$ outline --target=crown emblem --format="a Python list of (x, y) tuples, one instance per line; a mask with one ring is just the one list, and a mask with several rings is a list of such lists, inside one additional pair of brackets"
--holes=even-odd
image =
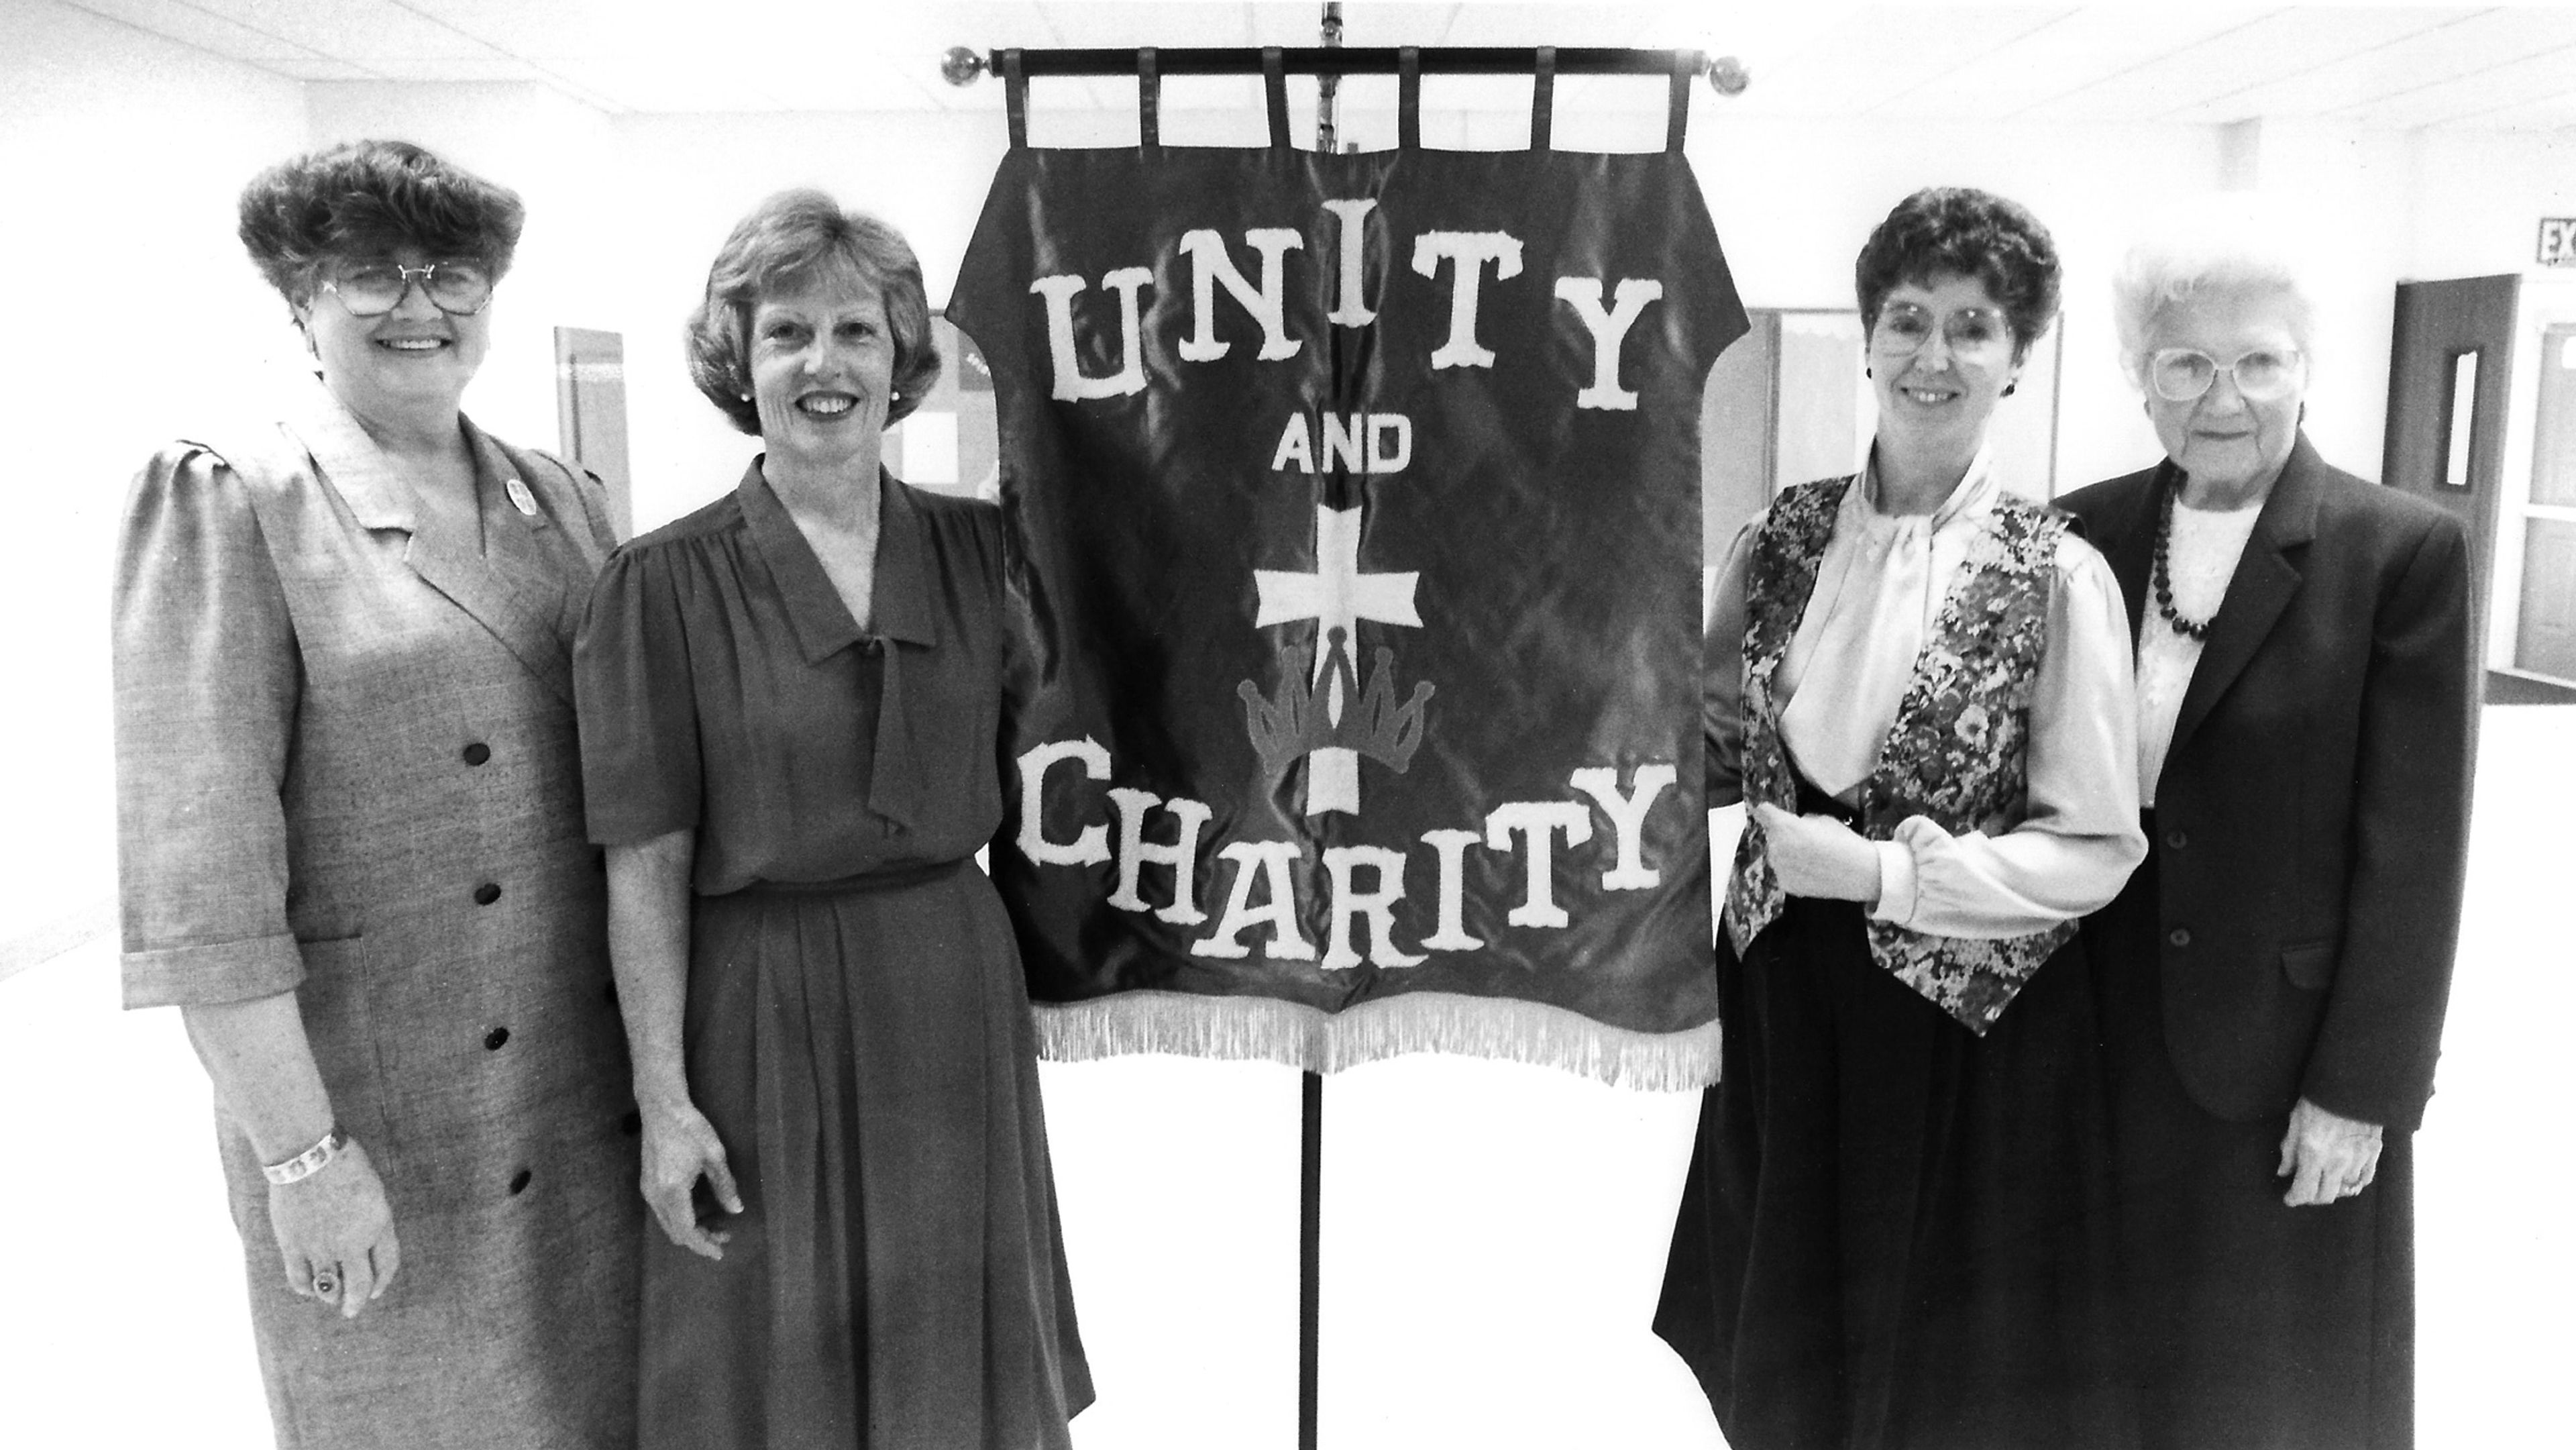
[[(1364, 682), (1355, 676), (1346, 631), (1336, 627), (1328, 632), (1324, 667), (1308, 685), (1310, 650), (1298, 645), (1282, 649), (1282, 676), (1275, 698), (1265, 697), (1251, 680), (1239, 682), (1237, 692), (1245, 706), (1248, 734), (1268, 780), (1278, 780), (1302, 757), (1319, 749), (1342, 749), (1377, 760), (1404, 774), (1423, 736), (1425, 706), (1436, 690), (1430, 681), (1417, 681), (1404, 704), (1395, 703), (1392, 682), (1393, 650), (1382, 645), (1375, 650), (1372, 668)], [(1336, 721), (1332, 712), (1335, 702), (1350, 701)]]
[(1248, 733), (1269, 780), (1278, 781), (1301, 757), (1307, 761), (1306, 814), (1359, 811), (1358, 760), (1365, 754), (1403, 772), (1424, 734), (1424, 707), (1435, 689), (1429, 682), (1418, 682), (1404, 705), (1394, 702), (1391, 649), (1378, 647), (1369, 679), (1359, 680), (1354, 661), (1358, 621), (1418, 628), (1422, 624), (1414, 603), (1418, 572), (1364, 572), (1358, 560), (1363, 510), (1316, 507), (1315, 571), (1255, 570), (1258, 627), (1313, 619), (1320, 648), (1285, 644), (1281, 651), (1283, 675), (1275, 698), (1265, 697), (1249, 679), (1237, 685), (1246, 710)]

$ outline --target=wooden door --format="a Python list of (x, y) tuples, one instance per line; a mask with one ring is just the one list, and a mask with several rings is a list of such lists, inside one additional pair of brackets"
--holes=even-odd
[(2517, 669), (2576, 683), (2576, 323), (2547, 326), (2541, 336), (2531, 487), (2525, 523), (2518, 626), (2513, 659)]
[(2480, 662), (2485, 660), (2485, 635), (2502, 478), (2513, 339), (2520, 283), (2514, 275), (2397, 284), (2382, 480), (2386, 485), (2415, 493), (2460, 516), (2469, 531), (2473, 556), (2472, 593)]
[(631, 537), (634, 532), (625, 393), (623, 383), (622, 333), (557, 326), (555, 336), (560, 449), (564, 457), (599, 476), (607, 488), (611, 527), (619, 540)]

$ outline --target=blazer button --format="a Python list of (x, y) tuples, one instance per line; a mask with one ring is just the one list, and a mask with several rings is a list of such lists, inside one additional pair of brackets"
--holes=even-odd
[(511, 1035), (507, 1027), (496, 1027), (489, 1031), (483, 1040), (483, 1044), (488, 1051), (497, 1051), (509, 1041)]
[(494, 883), (487, 882), (477, 887), (473, 893), (473, 900), (479, 905), (487, 906), (496, 902), (502, 894), (502, 888)]
[(468, 766), (479, 766), (487, 762), (492, 754), (487, 744), (478, 741), (465, 746), (462, 752), (462, 758)]
[(2166, 834), (2165, 843), (2169, 849), (2180, 850), (2187, 846), (2189, 838), (2187, 832), (2178, 828), (2170, 831)]
[(2176, 928), (2168, 933), (2167, 941), (2173, 946), (2180, 948), (2189, 946), (2192, 941), (2192, 933), (2186, 928)]
[(523, 1192), (530, 1183), (532, 1175), (527, 1169), (520, 1169), (511, 1179), (508, 1186), (509, 1195), (516, 1196)]

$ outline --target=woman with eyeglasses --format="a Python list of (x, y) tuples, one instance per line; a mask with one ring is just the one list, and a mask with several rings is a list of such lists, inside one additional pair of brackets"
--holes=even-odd
[(2007, 489), (1987, 453), (1988, 427), (2056, 311), (2060, 269), (2047, 231), (2021, 206), (1981, 191), (1937, 187), (1906, 197), (1871, 235), (1854, 268), (1878, 428), (1861, 473), (1786, 490), (1738, 538), (1723, 567), (1709, 627), (1706, 719), (1709, 801), (1749, 805), (1716, 946), (1725, 1068), (1705, 1103), (1655, 1326), (1698, 1375), (1734, 1450), (1882, 1447), (2045, 1450), (2127, 1444), (2093, 983), (2075, 942), (2077, 919), (2111, 899), (2142, 853), (2132, 772), (2134, 708), (2125, 614), (2111, 572), (2065, 516)]
[(2138, 781), (2151, 850), (2144, 866), (2084, 931), (2108, 1012), (2120, 1204), (2148, 1445), (2203, 1450), (2405, 1446), (2412, 1443), (2412, 1134), (2429, 1096), (2462, 900), (2476, 701), (2466, 532), (2451, 513), (2330, 467), (2302, 434), (2313, 310), (2290, 263), (2250, 228), (2208, 216), (2131, 250), (2114, 279), (2119, 343), (2166, 459), (2064, 499), (2108, 558), (2136, 620)]
[(296, 157), (253, 180), (240, 198), (239, 235), (309, 345), (317, 378), (264, 422), (193, 435), (156, 455), (135, 481), (124, 520), (113, 605), (124, 997), (128, 1006), (177, 1005), (214, 1086), (218, 1146), (249, 1268), (252, 1321), (279, 1445), (603, 1450), (633, 1444), (638, 1155), (628, 1070), (606, 952), (604, 874), (585, 836), (569, 649), (590, 582), (612, 542), (597, 481), (489, 436), (460, 413), (460, 396), (489, 347), (493, 285), (507, 271), (523, 218), (517, 196), (409, 144), (369, 140)]

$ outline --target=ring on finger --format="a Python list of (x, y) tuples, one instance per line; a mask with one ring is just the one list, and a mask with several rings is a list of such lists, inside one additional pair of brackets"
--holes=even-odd
[(320, 1297), (329, 1298), (338, 1292), (340, 1285), (339, 1276), (335, 1270), (327, 1268), (316, 1271), (312, 1281), (313, 1292)]

